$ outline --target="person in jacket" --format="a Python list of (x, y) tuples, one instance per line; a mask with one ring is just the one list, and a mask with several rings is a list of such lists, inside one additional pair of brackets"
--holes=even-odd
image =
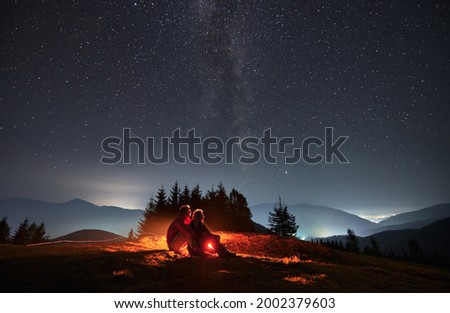
[(217, 252), (220, 258), (229, 258), (236, 257), (236, 254), (229, 251), (220, 243), (220, 236), (214, 234), (209, 231), (204, 222), (205, 216), (202, 209), (196, 209), (193, 214), (190, 224), (191, 229), (193, 230), (197, 239), (197, 245), (195, 248), (188, 244), (188, 249), (191, 256), (206, 256), (212, 252)]
[(174, 219), (169, 226), (167, 232), (166, 239), (169, 249), (179, 254), (183, 254), (183, 250), (189, 245), (193, 250), (197, 250), (197, 236), (193, 229), (189, 225), (191, 221), (190, 217), (191, 215), (191, 210), (189, 205), (182, 205), (179, 210)]

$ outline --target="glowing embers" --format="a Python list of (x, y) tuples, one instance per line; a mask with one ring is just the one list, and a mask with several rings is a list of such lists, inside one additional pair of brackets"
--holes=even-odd
[(324, 274), (319, 274), (313, 275), (305, 274), (307, 275), (299, 276), (287, 276), (283, 278), (285, 280), (290, 282), (304, 285), (308, 285), (313, 283), (316, 281), (325, 279), (327, 276)]
[(132, 271), (129, 269), (123, 269), (119, 270), (113, 271), (113, 276), (116, 277), (126, 277), (130, 278), (134, 276)]

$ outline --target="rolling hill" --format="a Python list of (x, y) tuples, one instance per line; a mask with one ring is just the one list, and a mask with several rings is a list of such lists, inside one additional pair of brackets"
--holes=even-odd
[(86, 241), (98, 241), (119, 242), (125, 242), (126, 238), (122, 236), (109, 232), (101, 230), (95, 229), (86, 229), (84, 230), (80, 230), (54, 239), (54, 241), (79, 241), (77, 242)]

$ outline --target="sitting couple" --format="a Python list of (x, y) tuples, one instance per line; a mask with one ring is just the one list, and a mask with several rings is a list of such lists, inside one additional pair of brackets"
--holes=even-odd
[(168, 229), (166, 238), (169, 249), (177, 253), (181, 253), (181, 250), (187, 246), (189, 252), (191, 256), (207, 256), (207, 251), (211, 251), (211, 247), (216, 251), (221, 258), (228, 258), (235, 257), (236, 254), (229, 252), (220, 242), (220, 236), (211, 233), (204, 224), (204, 215), (202, 210), (200, 209), (195, 210), (191, 217), (191, 210), (189, 205), (183, 205), (170, 225)]

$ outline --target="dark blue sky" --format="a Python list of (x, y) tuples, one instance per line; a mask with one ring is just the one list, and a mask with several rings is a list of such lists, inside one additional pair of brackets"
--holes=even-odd
[[(98, 204), (109, 204), (142, 209), (150, 196), (163, 184), (169, 189), (175, 181), (192, 186), (198, 182), (204, 191), (221, 181), (229, 190), (234, 186), (245, 195), (249, 203), (275, 202), (279, 194), (286, 203), (308, 203), (330, 206), (367, 216), (389, 214), (450, 201), (449, 52), (449, 5), (444, 1), (226, 1), (147, 1), (143, 0), (82, 4), (54, 1), (1, 1), (0, 6), (1, 17), (0, 120), (0, 198), (22, 196), (53, 201), (64, 201), (79, 197)], [(285, 164), (280, 157), (275, 165), (262, 161), (254, 165), (230, 164), (155, 164), (103, 165), (101, 143), (107, 136), (121, 136), (124, 127), (131, 128), (133, 136), (161, 138), (169, 136), (178, 127), (184, 135), (192, 127), (200, 137), (216, 136), (224, 140), (233, 137), (262, 136), (264, 129), (271, 128), (273, 137), (294, 137), (298, 145), (308, 136), (324, 137), (325, 127), (333, 127), (336, 136), (350, 136), (341, 149), (351, 163)]]

